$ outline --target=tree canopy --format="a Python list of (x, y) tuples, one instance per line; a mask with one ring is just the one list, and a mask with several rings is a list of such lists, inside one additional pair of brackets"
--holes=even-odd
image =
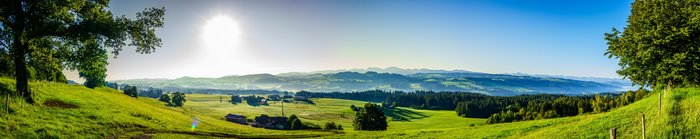
[(608, 48), (605, 54), (610, 58), (615, 58), (619, 60), (619, 64), (622, 68), (616, 72), (625, 78), (629, 78), (633, 82), (638, 85), (654, 87), (697, 85), (700, 81), (700, 2), (688, 0), (676, 0), (672, 1), (658, 0), (638, 0), (633, 3), (631, 14), (628, 18), (627, 25), (622, 32), (614, 28), (609, 33), (605, 33), (605, 39), (607, 42)]
[(381, 106), (375, 104), (367, 103), (366, 103), (363, 108), (358, 111), (357, 112), (356, 117), (353, 122), (354, 129), (357, 130), (386, 130), (388, 126), (388, 124), (386, 120), (386, 117), (383, 112)]
[(184, 93), (180, 92), (175, 92), (174, 94), (173, 92), (171, 99), (173, 106), (178, 107), (182, 107), (186, 101), (186, 97)]
[(125, 45), (136, 47), (136, 51), (143, 54), (150, 53), (162, 45), (161, 40), (155, 34), (155, 29), (163, 26), (165, 8), (148, 8), (137, 14), (135, 19), (130, 19), (125, 16), (114, 16), (108, 9), (109, 0), (90, 1), (86, 0), (2, 0), (0, 7), (0, 58), (1, 56), (0, 66), (4, 72), (0, 74), (14, 76), (16, 80), (16, 91), (23, 95), (26, 101), (32, 103), (31, 95), (28, 89), (28, 79), (35, 79), (61, 81), (65, 81), (65, 77), (61, 74), (62, 69), (77, 70), (82, 78), (86, 78), (86, 87), (95, 87), (104, 85), (104, 80), (106, 76), (107, 52), (111, 52), (116, 57)]

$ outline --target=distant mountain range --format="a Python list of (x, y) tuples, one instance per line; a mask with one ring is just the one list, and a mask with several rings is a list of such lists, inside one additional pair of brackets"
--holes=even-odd
[(462, 70), (403, 69), (394, 67), (387, 68), (376, 68), (306, 72), (281, 73), (276, 75), (268, 74), (258, 74), (235, 76), (228, 76), (217, 78), (205, 78), (183, 77), (175, 79), (144, 79), (118, 80), (113, 82), (139, 86), (144, 86), (174, 90), (208, 89), (227, 90), (263, 90), (296, 91), (302, 90), (320, 92), (347, 92), (379, 89), (384, 90), (394, 90), (407, 91), (422, 90), (445, 91), (458, 91), (497, 95), (538, 94), (542, 93), (576, 95), (618, 91), (629, 88), (631, 83), (618, 79), (541, 75), (515, 74), (494, 74), (474, 72)]

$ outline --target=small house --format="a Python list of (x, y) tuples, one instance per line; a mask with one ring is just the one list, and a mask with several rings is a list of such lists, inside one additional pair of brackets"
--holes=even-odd
[(287, 117), (269, 117), (268, 115), (264, 115), (263, 113), (263, 115), (256, 117), (255, 118), (255, 122), (254, 126), (256, 127), (260, 127), (270, 129), (285, 129), (285, 125), (287, 120)]
[(294, 100), (297, 100), (304, 101), (308, 100), (306, 97), (302, 96), (294, 96)]
[(230, 114), (229, 112), (229, 114), (225, 116), (226, 120), (232, 122), (245, 125), (249, 125), (248, 124), (246, 121), (246, 117), (241, 115), (234, 114)]
[(281, 99), (280, 95), (269, 95), (268, 98), (270, 101), (280, 101)]

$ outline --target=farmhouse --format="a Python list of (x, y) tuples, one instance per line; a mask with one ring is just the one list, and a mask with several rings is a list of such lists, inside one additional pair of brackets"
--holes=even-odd
[(306, 97), (302, 96), (294, 96), (294, 100), (304, 101), (308, 100)]
[(229, 112), (229, 114), (225, 116), (226, 120), (232, 122), (245, 125), (249, 125), (248, 124), (246, 121), (246, 117), (241, 115), (234, 114), (230, 114)]
[(280, 101), (281, 99), (280, 95), (269, 95), (268, 98), (270, 101)]
[(287, 117), (270, 117), (267, 115), (263, 114), (263, 115), (256, 117), (255, 118), (255, 123), (252, 125), (255, 127), (260, 127), (270, 129), (285, 129), (285, 124), (287, 120)]

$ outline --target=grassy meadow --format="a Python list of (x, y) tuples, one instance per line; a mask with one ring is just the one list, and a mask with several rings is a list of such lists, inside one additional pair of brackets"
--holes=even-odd
[[(349, 107), (352, 105), (359, 106), (363, 106), (366, 102), (351, 100), (324, 98), (310, 98), (316, 104), (311, 104), (296, 101), (292, 103), (285, 103), (284, 108), (286, 117), (294, 113), (304, 121), (321, 125), (330, 121), (341, 124), (347, 132), (352, 132), (352, 121), (355, 116), (355, 112)], [(472, 124), (477, 125), (485, 123), (485, 119), (473, 118), (462, 118), (457, 116), (454, 111), (444, 110), (422, 110), (407, 108), (398, 108), (385, 112), (389, 119), (393, 119), (390, 117), (401, 117), (406, 120), (394, 121), (390, 121), (388, 131), (400, 131), (430, 129), (441, 129), (459, 127), (466, 127)], [(226, 95), (187, 94), (188, 101), (186, 107), (200, 113), (216, 117), (217, 116), (223, 118), (226, 114), (231, 113), (244, 115), (251, 119), (262, 114), (266, 114), (272, 116), (281, 116), (282, 107), (280, 102), (270, 102), (268, 106), (251, 106), (245, 103), (235, 104), (228, 103), (230, 96)], [(220, 103), (220, 97), (225, 98)]]
[[(261, 114), (281, 115), (281, 103), (272, 103), (268, 106), (250, 106), (245, 103), (235, 105), (227, 102), (230, 97), (223, 95), (187, 94), (188, 100), (183, 108), (166, 107), (163, 103), (151, 98), (131, 98), (117, 90), (106, 88), (89, 89), (82, 86), (47, 82), (34, 82), (30, 83), (37, 104), (26, 104), (17, 97), (11, 97), (11, 114), (4, 113), (0, 114), (0, 136), (10, 138), (122, 138), (141, 137), (164, 138), (608, 138), (609, 128), (617, 128), (618, 138), (641, 138), (641, 113), (646, 115), (646, 138), (677, 138), (698, 136), (700, 132), (698, 127), (700, 110), (695, 109), (700, 106), (700, 89), (694, 88), (673, 89), (662, 97), (662, 110), (658, 112), (659, 94), (664, 91), (655, 91), (646, 98), (629, 105), (614, 109), (608, 112), (569, 117), (486, 125), (485, 119), (457, 117), (454, 111), (423, 110), (407, 108), (399, 108), (384, 112), (389, 117), (404, 117), (402, 121), (390, 121), (388, 131), (356, 131), (352, 129), (352, 121), (354, 114), (349, 105), (360, 106), (366, 102), (348, 100), (320, 98), (312, 99), (316, 104), (298, 103), (285, 103), (285, 113), (298, 115), (303, 121), (321, 125), (326, 122), (331, 121), (342, 124), (345, 130), (340, 132), (334, 132), (319, 130), (270, 130), (235, 124), (222, 119), (228, 113), (242, 114), (252, 118)], [(13, 90), (13, 79), (0, 78), (0, 87), (5, 90)], [(199, 123), (194, 130), (191, 126), (195, 116)], [(219, 97), (224, 97), (221, 103)]]
[[(245, 138), (303, 137), (325, 136), (333, 133), (322, 131), (294, 131), (268, 130), (235, 124), (222, 120), (218, 117), (214, 117), (194, 112), (187, 108), (180, 108), (166, 107), (162, 102), (149, 98), (133, 98), (125, 95), (120, 91), (108, 88), (101, 88), (91, 89), (77, 85), (69, 85), (61, 83), (41, 82), (31, 82), (30, 86), (37, 103), (32, 105), (24, 103), (19, 97), (11, 97), (11, 115), (4, 112), (0, 115), (0, 137), (7, 138), (99, 138), (110, 137), (121, 138), (145, 136), (156, 137), (162, 135), (166, 137), (175, 136), (222, 137)], [(14, 80), (0, 77), (0, 87), (6, 90), (13, 90)], [(195, 116), (199, 120), (197, 128), (192, 129), (192, 123)], [(0, 108), (5, 109), (4, 104)], [(4, 96), (1, 101), (5, 102)]]

